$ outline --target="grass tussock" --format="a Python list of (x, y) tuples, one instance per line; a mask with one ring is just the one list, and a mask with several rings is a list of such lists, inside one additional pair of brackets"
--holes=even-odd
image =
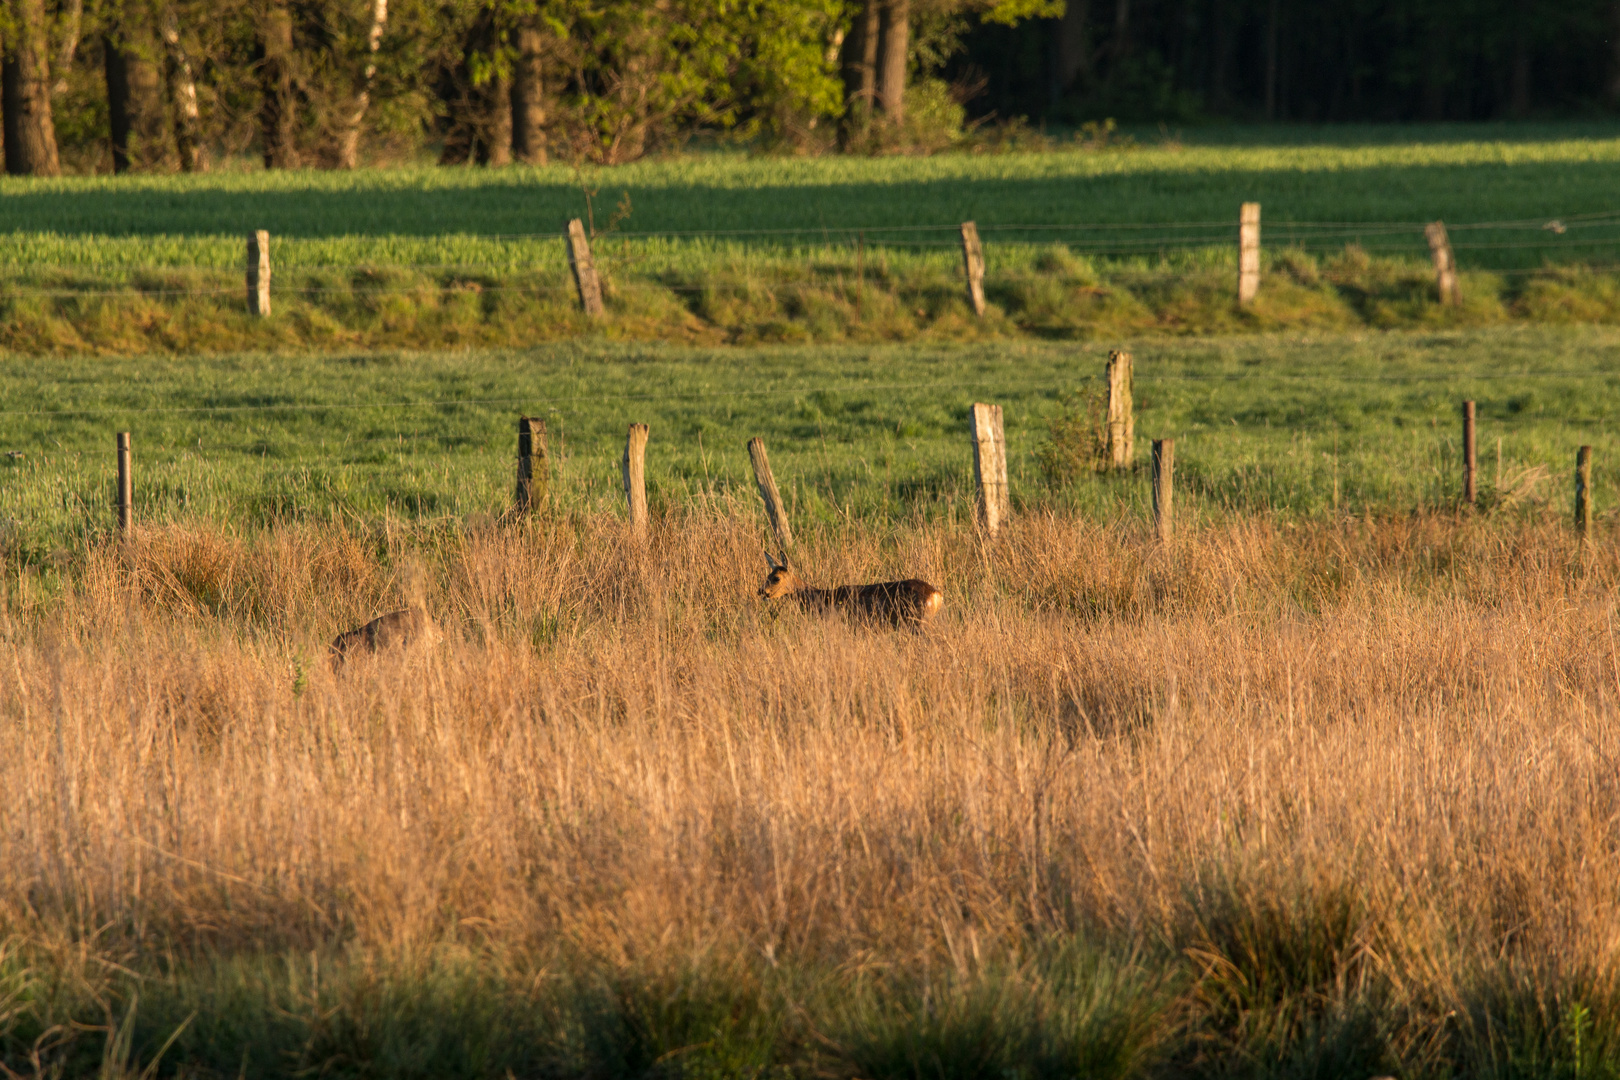
[(1235, 267), (1228, 251), (1191, 251), (1151, 259), (1103, 260), (1073, 254), (1063, 245), (1025, 245), (998, 259), (986, 279), (987, 312), (975, 318), (965, 298), (958, 258), (876, 250), (864, 259), (843, 248), (788, 253), (729, 251), (654, 258), (627, 245), (603, 255), (605, 320), (588, 320), (579, 312), (573, 285), (563, 272), (496, 269), (294, 268), (278, 273), (272, 318), (249, 315), (238, 276), (221, 272), (142, 271), (107, 280), (93, 273), (12, 273), (0, 305), (0, 350), (31, 355), (124, 355), (137, 353), (518, 347), (587, 337), (626, 342), (675, 342), (696, 345), (992, 341), (1025, 339), (1116, 340), (1122, 337), (1487, 327), (1507, 323), (1620, 323), (1620, 280), (1610, 269), (1552, 265), (1526, 273), (1464, 272), (1458, 307), (1439, 305), (1432, 271), (1416, 259), (1371, 256), (1354, 246), (1331, 258), (1287, 248), (1271, 254), (1260, 297), (1245, 310), (1234, 305)]
[[(1540, 521), (1410, 515), (1380, 519), (1235, 519), (1159, 548), (1136, 526), (1033, 514), (992, 545), (950, 523), (808, 530), (796, 558), (818, 582), (925, 576), (948, 596), (938, 624), (908, 633), (759, 607), (759, 528), (716, 503), (660, 519), (642, 548), (607, 514), (460, 529), (398, 526), (377, 534), (311, 525), (241, 533), (178, 525), (143, 529), (127, 549), (92, 544), (63, 553), (60, 590), (28, 594), (11, 574), (0, 610), (0, 866), (0, 1062), (21, 1075), (658, 1076), (1613, 1076), (1620, 1045), (1614, 817), (1620, 798), (1613, 594), (1620, 558)], [(338, 631), (403, 602), (425, 605), (444, 640), (331, 672), (324, 645)]]

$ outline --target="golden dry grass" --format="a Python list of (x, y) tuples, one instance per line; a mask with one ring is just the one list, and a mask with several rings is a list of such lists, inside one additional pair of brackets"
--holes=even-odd
[[(1368, 1001), (1399, 1023), (1375, 1037), (1408, 1072), (1489, 1074), (1475, 1054), (1517, 1009), (1539, 1010), (1550, 1063), (1583, 1075), (1580, 1040), (1615, 1051), (1612, 980), (1620, 937), (1620, 666), (1612, 623), (1620, 561), (1609, 546), (1580, 547), (1560, 524), (1425, 516), (1287, 524), (1257, 518), (1204, 529), (1160, 550), (1139, 526), (1025, 518), (993, 545), (947, 523), (802, 537), (798, 561), (820, 583), (919, 575), (943, 587), (947, 607), (927, 630), (898, 632), (758, 606), (752, 595), (765, 572), (758, 527), (736, 508), (713, 504), (658, 523), (641, 551), (604, 517), (455, 532), (143, 530), (128, 553), (107, 546), (78, 553), (66, 593), (46, 599), (10, 579), (0, 622), (0, 926), (29, 962), (98, 972), (269, 949), (406, 957), (452, 946), (542, 974), (579, 961), (620, 972), (707, 964), (759, 973), (784, 964), (834, 973), (850, 985), (907, 971), (970, 979), (1079, 936), (1147, 971), (1166, 1036), (1125, 1071), (1155, 1060), (1228, 1075), (1287, 1071), (1254, 1049), (1323, 1037), (1302, 1020)], [(380, 610), (422, 600), (446, 631), (438, 645), (329, 672), (324, 642)]]

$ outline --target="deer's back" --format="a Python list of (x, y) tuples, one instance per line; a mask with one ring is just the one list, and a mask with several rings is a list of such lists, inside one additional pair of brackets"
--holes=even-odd
[(845, 609), (865, 617), (896, 623), (922, 623), (933, 617), (942, 606), (943, 598), (939, 590), (922, 579), (903, 580), (862, 585), (850, 585), (824, 590), (806, 590), (799, 594), (807, 605)]
[(333, 665), (339, 668), (353, 653), (372, 653), (412, 644), (425, 639), (431, 633), (431, 624), (425, 611), (419, 608), (406, 608), (386, 613), (361, 626), (341, 634), (333, 641), (330, 647)]

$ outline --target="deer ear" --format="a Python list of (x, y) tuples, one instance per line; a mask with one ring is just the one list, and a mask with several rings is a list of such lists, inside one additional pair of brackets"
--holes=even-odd
[(764, 554), (767, 560), (770, 569), (775, 570), (782, 567), (768, 549), (764, 549)]

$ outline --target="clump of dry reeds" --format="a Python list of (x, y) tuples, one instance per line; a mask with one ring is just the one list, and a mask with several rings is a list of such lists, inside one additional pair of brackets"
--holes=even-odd
[[(1611, 600), (1620, 560), (1545, 523), (1486, 524), (1447, 516), (1215, 525), (1160, 548), (1138, 527), (1026, 518), (995, 543), (948, 524), (802, 538), (796, 564), (826, 584), (914, 575), (941, 584), (948, 602), (936, 625), (917, 633), (763, 608), (752, 598), (765, 569), (757, 526), (727, 513), (694, 513), (658, 523), (642, 548), (606, 517), (372, 536), (304, 526), (242, 537), (209, 529), (142, 531), (131, 545), (81, 551), (58, 595), (12, 587), (0, 616), (0, 867), (0, 1054), (11, 1069), (59, 1067), (92, 1044), (132, 1070), (190, 1015), (168, 1061), (235, 1073), (237, 1058), (374, 1072), (762, 1075), (780, 1068), (864, 1075), (982, 1075), (1016, 1062), (1029, 1075), (1127, 1075), (1159, 1067), (1212, 1075), (1503, 1074), (1527, 1055), (1558, 1074), (1604, 1075), (1620, 1055), (1615, 950), (1620, 943), (1620, 683)], [(408, 598), (424, 602), (446, 634), (438, 646), (329, 670), (323, 650), (332, 635)]]

